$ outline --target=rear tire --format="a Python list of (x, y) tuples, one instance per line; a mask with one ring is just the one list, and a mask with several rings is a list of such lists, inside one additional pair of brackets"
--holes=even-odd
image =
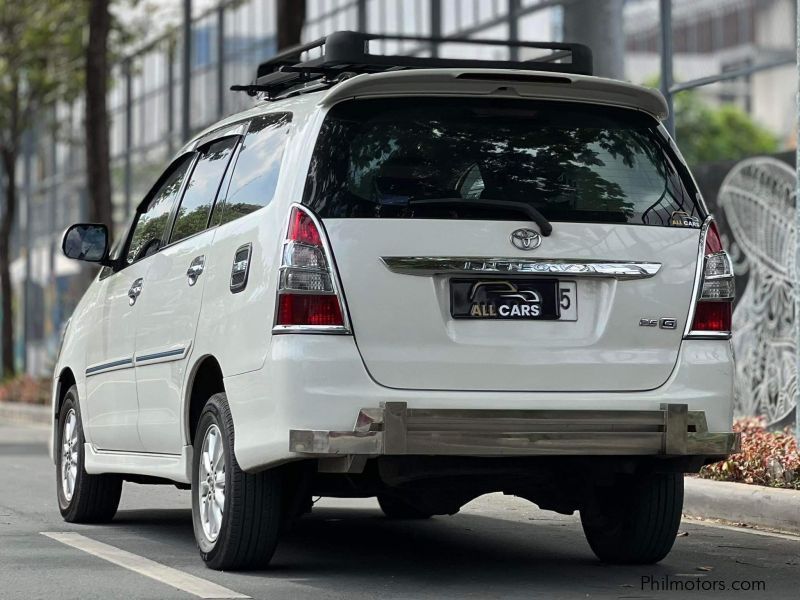
[(116, 513), (121, 496), (122, 480), (120, 476), (108, 474), (90, 475), (85, 471), (84, 438), (78, 400), (77, 386), (73, 385), (67, 392), (59, 414), (57, 444), (55, 450), (57, 461), (57, 495), (60, 512), (65, 521), (73, 523), (99, 523), (111, 521)]
[(247, 570), (265, 568), (274, 554), (282, 524), (282, 479), (280, 471), (270, 470), (249, 474), (241, 470), (234, 454), (234, 426), (225, 393), (217, 393), (210, 398), (201, 413), (194, 441), (192, 487), (192, 513), (195, 536), (202, 559), (208, 567), (217, 570)]
[(376, 497), (380, 507), (386, 517), (390, 519), (418, 520), (431, 518), (432, 514), (419, 509), (396, 496), (381, 494)]
[(594, 553), (601, 561), (614, 564), (653, 564), (663, 559), (670, 551), (676, 538), (681, 518), (684, 489), (683, 475), (679, 473), (654, 473), (643, 476), (619, 478), (613, 486), (596, 488), (594, 501), (591, 506), (581, 509), (581, 520), (587, 540)]

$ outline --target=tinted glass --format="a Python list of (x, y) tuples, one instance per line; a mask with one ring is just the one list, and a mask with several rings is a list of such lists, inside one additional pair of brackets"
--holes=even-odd
[(159, 249), (171, 211), (180, 189), (193, 155), (187, 155), (181, 159), (154, 194), (145, 211), (138, 215), (127, 256), (127, 260), (129, 264), (154, 253)]
[(323, 217), (439, 218), (458, 219), (529, 219), (526, 213), (514, 208), (492, 206), (492, 201), (509, 201), (531, 205), (552, 221), (605, 222), (667, 225), (675, 210), (699, 217), (699, 211), (676, 171), (655, 120), (637, 111), (576, 104), (492, 99), (411, 99), (353, 101), (336, 106), (325, 120), (313, 156), (303, 201)]
[(234, 167), (225, 203), (219, 216), (219, 223), (229, 222), (265, 206), (271, 202), (276, 188), (291, 118), (288, 113), (278, 115), (267, 115), (254, 119), (250, 124)]
[(233, 149), (238, 139), (234, 137), (229, 137), (210, 144), (203, 150), (201, 157), (192, 173), (191, 178), (182, 199), (169, 242), (175, 242), (204, 230), (207, 226), (209, 214), (213, 205)]

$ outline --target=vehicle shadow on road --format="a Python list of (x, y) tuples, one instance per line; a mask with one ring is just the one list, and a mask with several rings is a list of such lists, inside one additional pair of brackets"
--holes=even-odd
[[(577, 581), (581, 590), (601, 582), (607, 588), (610, 577), (624, 590), (638, 583), (641, 575), (663, 576), (675, 570), (664, 566), (632, 567), (613, 567), (599, 563), (591, 552), (580, 529), (574, 522), (558, 520), (513, 521), (469, 513), (417, 521), (394, 521), (384, 518), (378, 508), (315, 508), (313, 513), (302, 518), (284, 535), (269, 569), (261, 572), (235, 574), (255, 586), (258, 578), (279, 579), (309, 587), (330, 590), (333, 583), (338, 591), (362, 594), (368, 589), (378, 590), (391, 586), (392, 594), (407, 593), (414, 595), (419, 586), (434, 589), (462, 590), (468, 595), (470, 589), (524, 590), (531, 586), (545, 585), (547, 589), (574, 592)], [(121, 511), (113, 523), (130, 527), (142, 535), (155, 534), (174, 547), (196, 553), (189, 510), (174, 509), (167, 511), (137, 510)]]

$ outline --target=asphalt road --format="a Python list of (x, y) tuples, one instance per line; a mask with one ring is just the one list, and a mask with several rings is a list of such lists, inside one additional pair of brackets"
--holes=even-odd
[[(496, 495), (479, 498), (454, 517), (439, 517), (423, 522), (391, 522), (383, 518), (374, 500), (323, 500), (284, 538), (268, 571), (242, 574), (214, 572), (204, 567), (195, 549), (191, 523), (189, 493), (166, 486), (125, 485), (120, 509), (113, 524), (98, 526), (80, 526), (63, 523), (55, 505), (55, 471), (46, 454), (46, 429), (0, 424), (0, 599), (189, 599), (198, 597), (164, 582), (189, 577), (201, 594), (211, 583), (252, 598), (526, 598), (744, 598), (797, 599), (800, 586), (800, 538), (756, 533), (685, 521), (673, 552), (659, 566), (617, 567), (599, 564), (586, 543), (576, 516), (565, 517), (542, 511), (522, 500)], [(153, 562), (141, 568), (159, 577), (164, 565), (171, 568), (159, 581), (42, 534), (69, 532), (82, 543), (127, 551), (121, 560), (134, 565), (141, 556)], [(663, 590), (643, 582), (647, 577), (654, 583), (682, 585), (685, 591)], [(732, 591), (735, 585), (752, 588), (747, 591)]]

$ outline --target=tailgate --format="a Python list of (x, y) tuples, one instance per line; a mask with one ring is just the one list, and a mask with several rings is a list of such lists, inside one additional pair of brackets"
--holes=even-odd
[[(676, 363), (684, 326), (690, 306), (699, 237), (698, 230), (620, 225), (561, 223), (536, 252), (557, 264), (566, 259), (661, 263), (653, 277), (622, 279), (610, 276), (499, 274), (490, 270), (467, 275), (425, 274), (414, 275), (390, 271), (380, 257), (475, 257), (473, 264), (496, 269), (504, 263), (489, 263), (481, 258), (531, 259), (530, 253), (515, 250), (508, 241), (519, 222), (362, 219), (327, 219), (325, 223), (346, 295), (357, 345), (370, 375), (379, 383), (394, 388), (526, 391), (627, 391), (653, 389), (666, 381)], [(577, 320), (475, 319), (454, 318), (451, 314), (451, 279), (467, 279), (514, 282), (535, 279), (558, 279), (561, 288), (575, 290), (568, 316)], [(675, 319), (674, 329), (640, 326), (640, 319)]]
[(388, 387), (439, 390), (555, 391), (630, 391), (656, 388), (667, 380), (676, 362), (693, 293), (703, 208), (697, 203), (697, 191), (653, 117), (639, 111), (597, 105), (520, 99), (407, 97), (347, 101), (330, 108), (323, 121), (312, 158), (303, 203), (318, 214), (326, 229), (344, 290), (357, 346), (373, 379)]

